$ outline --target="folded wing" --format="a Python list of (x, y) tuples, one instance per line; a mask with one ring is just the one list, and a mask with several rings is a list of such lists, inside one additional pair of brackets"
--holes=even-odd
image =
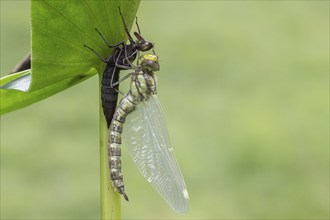
[(147, 101), (139, 103), (134, 111), (128, 115), (124, 128), (123, 134), (131, 157), (134, 162), (142, 174), (146, 179), (158, 192), (173, 209), (180, 213), (188, 211), (188, 202), (189, 198), (185, 183), (174, 154), (169, 138), (161, 106), (157, 96), (151, 95)]

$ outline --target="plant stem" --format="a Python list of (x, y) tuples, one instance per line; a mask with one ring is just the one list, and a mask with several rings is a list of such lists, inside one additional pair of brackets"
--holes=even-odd
[[(100, 132), (100, 193), (101, 219), (121, 219), (121, 202), (119, 193), (115, 192), (113, 187), (110, 181), (110, 174), (108, 162), (108, 136), (109, 134), (106, 121), (102, 111), (101, 96), (99, 95), (99, 110)], [(101, 85), (102, 74), (100, 74), (99, 83), (100, 87)], [(100, 89), (98, 90), (101, 91), (101, 87)]]

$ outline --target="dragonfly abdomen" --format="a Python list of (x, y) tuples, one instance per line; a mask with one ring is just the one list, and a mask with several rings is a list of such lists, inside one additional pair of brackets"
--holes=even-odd
[(156, 83), (152, 71), (157, 71), (159, 68), (157, 57), (154, 55), (144, 55), (141, 59), (141, 66), (140, 66), (134, 70), (136, 71), (132, 73), (130, 90), (122, 99), (116, 109), (114, 114), (110, 125), (109, 144), (109, 158), (110, 178), (114, 186), (118, 191), (128, 202), (128, 198), (124, 191), (124, 186), (123, 177), (121, 169), (121, 158), (120, 160), (121, 152), (120, 148), (121, 142), (121, 138), (123, 130), (123, 125), (127, 116), (133, 111), (140, 101), (147, 100), (150, 94), (154, 94), (156, 90)]
[(109, 158), (110, 178), (114, 186), (119, 192), (119, 193), (123, 195), (128, 202), (128, 198), (124, 191), (124, 187), (123, 176), (121, 170), (121, 158), (120, 160), (121, 152), (120, 146), (121, 144), (121, 135), (123, 131), (123, 124), (128, 114), (134, 110), (138, 102), (134, 96), (129, 92), (121, 101), (116, 110), (113, 116), (112, 121), (110, 125), (109, 144), (109, 155), (108, 153)]

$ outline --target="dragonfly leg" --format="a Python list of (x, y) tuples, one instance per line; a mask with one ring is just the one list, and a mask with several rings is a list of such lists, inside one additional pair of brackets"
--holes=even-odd
[(114, 86), (120, 83), (113, 83), (115, 84), (111, 84), (111, 88), (116, 91), (116, 92), (121, 94), (123, 97), (125, 94), (116, 88), (112, 87)]
[(129, 64), (129, 67), (125, 69), (136, 69), (137, 67), (131, 62), (130, 58), (136, 55), (136, 53), (139, 53), (138, 50), (134, 51), (129, 57), (127, 54), (127, 49), (125, 44), (124, 47), (125, 56), (124, 60)]
[(88, 48), (90, 50), (100, 58), (103, 62), (107, 63), (107, 60), (105, 59), (97, 52), (92, 48), (84, 44), (84, 47)]
[(132, 62), (131, 64), (130, 58), (134, 56), (136, 52), (135, 50), (129, 57), (127, 53), (127, 48), (125, 44), (124, 46), (125, 58), (124, 59), (126, 62), (127, 63), (132, 67)]
[(125, 80), (131, 75), (133, 74), (131, 73), (130, 73), (126, 75), (122, 78), (117, 81), (118, 82), (113, 82), (114, 80), (114, 73), (117, 67), (118, 68), (126, 70), (131, 69), (132, 69), (132, 67), (124, 65), (118, 64), (118, 62), (122, 52), (122, 50), (120, 50), (120, 51), (115, 62), (115, 67), (112, 74), (111, 81), (110, 86), (111, 84), (111, 88), (115, 89), (116, 91), (122, 94), (123, 94), (123, 93), (119, 91), (115, 88), (113, 88), (121, 82)]
[(133, 72), (131, 73), (130, 73), (126, 75), (120, 79), (116, 82), (111, 84), (112, 88), (113, 87), (117, 85), (128, 78), (133, 74), (135, 73)]
[(117, 64), (116, 67), (117, 67), (124, 70), (134, 69), (134, 67), (127, 66), (125, 65)]
[(140, 34), (141, 34), (140, 28), (138, 22), (138, 17), (136, 15), (135, 23), (137, 27), (139, 35)]
[(117, 66), (117, 64), (122, 52), (122, 50), (120, 50), (115, 62), (115, 68), (113, 70), (111, 77), (110, 85), (111, 87), (112, 88), (116, 90), (118, 93), (117, 89), (112, 86), (114, 80), (114, 76)]
[[(111, 77), (110, 84), (110, 88), (116, 91), (116, 92), (122, 94), (120, 95), (124, 95), (125, 94), (116, 88), (114, 87), (117, 85), (122, 81), (119, 80), (118, 82), (114, 83), (114, 77), (117, 66), (116, 64), (114, 69), (113, 67), (113, 71)], [(122, 51), (120, 50), (116, 60), (115, 62), (118, 63), (118, 61)]]
[(121, 18), (125, 29), (125, 31), (128, 37), (130, 42), (133, 44), (134, 44), (134, 41), (128, 30), (127, 26), (124, 19), (123, 15), (122, 15), (120, 7), (118, 7)]
[(109, 44), (108, 42), (102, 34), (96, 27), (95, 29), (98, 33), (109, 48), (116, 48), (120, 46), (120, 45), (124, 45), (125, 43), (124, 42), (120, 42), (113, 45)]

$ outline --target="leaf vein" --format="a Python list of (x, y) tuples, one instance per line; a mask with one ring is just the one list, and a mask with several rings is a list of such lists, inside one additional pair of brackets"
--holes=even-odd
[[(47, 5), (60, 15), (69, 23), (76, 29), (84, 36), (85, 36), (85, 38), (94, 43), (93, 39), (90, 38), (89, 35), (88, 36), (84, 30), (83, 30), (69, 19), (65, 14), (60, 11), (55, 7), (50, 4), (46, 1), (44, 1)], [(95, 44), (101, 51), (103, 49), (101, 48), (96, 44)]]

